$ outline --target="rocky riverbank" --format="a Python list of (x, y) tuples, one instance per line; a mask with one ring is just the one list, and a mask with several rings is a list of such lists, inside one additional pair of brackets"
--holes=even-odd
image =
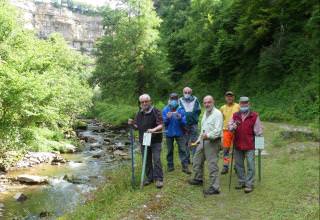
[[(12, 219), (12, 217), (38, 217), (44, 213), (50, 213), (50, 215), (57, 216), (71, 209), (80, 202), (84, 202), (86, 197), (101, 184), (107, 181), (105, 172), (114, 168), (130, 158), (128, 153), (129, 145), (127, 130), (121, 129), (113, 129), (94, 120), (85, 121), (87, 125), (83, 126), (75, 131), (82, 145), (81, 152), (71, 144), (69, 154), (61, 154), (58, 152), (28, 152), (13, 166), (5, 172), (0, 173), (0, 200), (5, 202), (0, 204), (0, 215), (7, 219)], [(44, 204), (40, 203), (37, 200), (43, 200)], [(34, 207), (34, 202), (37, 202), (37, 207)], [(62, 204), (67, 203), (66, 207)], [(50, 199), (50, 204), (47, 203)]]

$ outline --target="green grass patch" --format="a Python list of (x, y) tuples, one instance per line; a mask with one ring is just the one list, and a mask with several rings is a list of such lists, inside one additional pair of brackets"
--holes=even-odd
[[(274, 144), (274, 139), (281, 130), (276, 123), (264, 123), (265, 128), (266, 148), (269, 155), (262, 158), (262, 183), (257, 182), (254, 192), (248, 195), (234, 189), (236, 182), (236, 176), (232, 176), (232, 190), (228, 192), (228, 184), (229, 176), (221, 176), (221, 185), (222, 193), (217, 196), (211, 196), (204, 198), (202, 194), (202, 187), (189, 186), (186, 182), (189, 176), (181, 172), (177, 151), (175, 151), (175, 159), (176, 171), (169, 173), (165, 172), (164, 188), (160, 190), (153, 185), (148, 186), (141, 190), (132, 190), (130, 183), (131, 172), (129, 164), (108, 173), (109, 181), (95, 193), (91, 199), (83, 206), (79, 206), (74, 212), (63, 217), (60, 219), (146, 219), (151, 216), (161, 219), (319, 219), (319, 165), (318, 160), (319, 146), (306, 142), (289, 143), (284, 140), (279, 139), (279, 144)], [(139, 153), (136, 162), (138, 166), (136, 170), (138, 180), (140, 176), (141, 158)], [(166, 148), (163, 144), (162, 159), (164, 170), (166, 170)], [(294, 147), (301, 150), (290, 151)], [(222, 160), (220, 160), (220, 168), (222, 165)]]

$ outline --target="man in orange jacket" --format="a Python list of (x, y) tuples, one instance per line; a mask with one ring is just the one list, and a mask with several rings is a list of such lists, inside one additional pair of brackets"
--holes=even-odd
[(233, 144), (233, 136), (234, 136), (232, 132), (228, 130), (228, 123), (232, 117), (234, 113), (239, 111), (241, 109), (240, 108), (239, 104), (235, 103), (234, 100), (234, 95), (232, 91), (227, 91), (225, 94), (225, 98), (226, 104), (221, 107), (220, 110), (222, 112), (224, 121), (223, 128), (223, 144), (222, 142), (223, 150), (223, 161), (224, 165), (222, 170), (221, 173), (223, 175), (228, 173), (230, 160), (229, 155), (230, 149)]

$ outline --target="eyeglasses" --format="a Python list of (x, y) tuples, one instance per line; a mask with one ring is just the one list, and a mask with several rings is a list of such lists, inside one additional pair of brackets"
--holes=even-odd
[(145, 100), (147, 101), (140, 101), (141, 104), (148, 103), (151, 101), (149, 100)]
[(184, 92), (184, 94), (191, 94), (193, 92)]

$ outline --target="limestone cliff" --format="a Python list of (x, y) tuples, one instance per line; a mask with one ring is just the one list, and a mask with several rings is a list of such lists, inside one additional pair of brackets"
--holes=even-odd
[(102, 17), (96, 16), (90, 16), (74, 12), (62, 5), (61, 7), (57, 7), (50, 3), (45, 1), (21, 0), (10, 0), (10, 2), (22, 11), (23, 20), (25, 21), (25, 27), (36, 31), (39, 37), (44, 39), (54, 32), (58, 32), (62, 34), (71, 47), (77, 50), (89, 53), (93, 51), (94, 44), (97, 39), (103, 35)]

